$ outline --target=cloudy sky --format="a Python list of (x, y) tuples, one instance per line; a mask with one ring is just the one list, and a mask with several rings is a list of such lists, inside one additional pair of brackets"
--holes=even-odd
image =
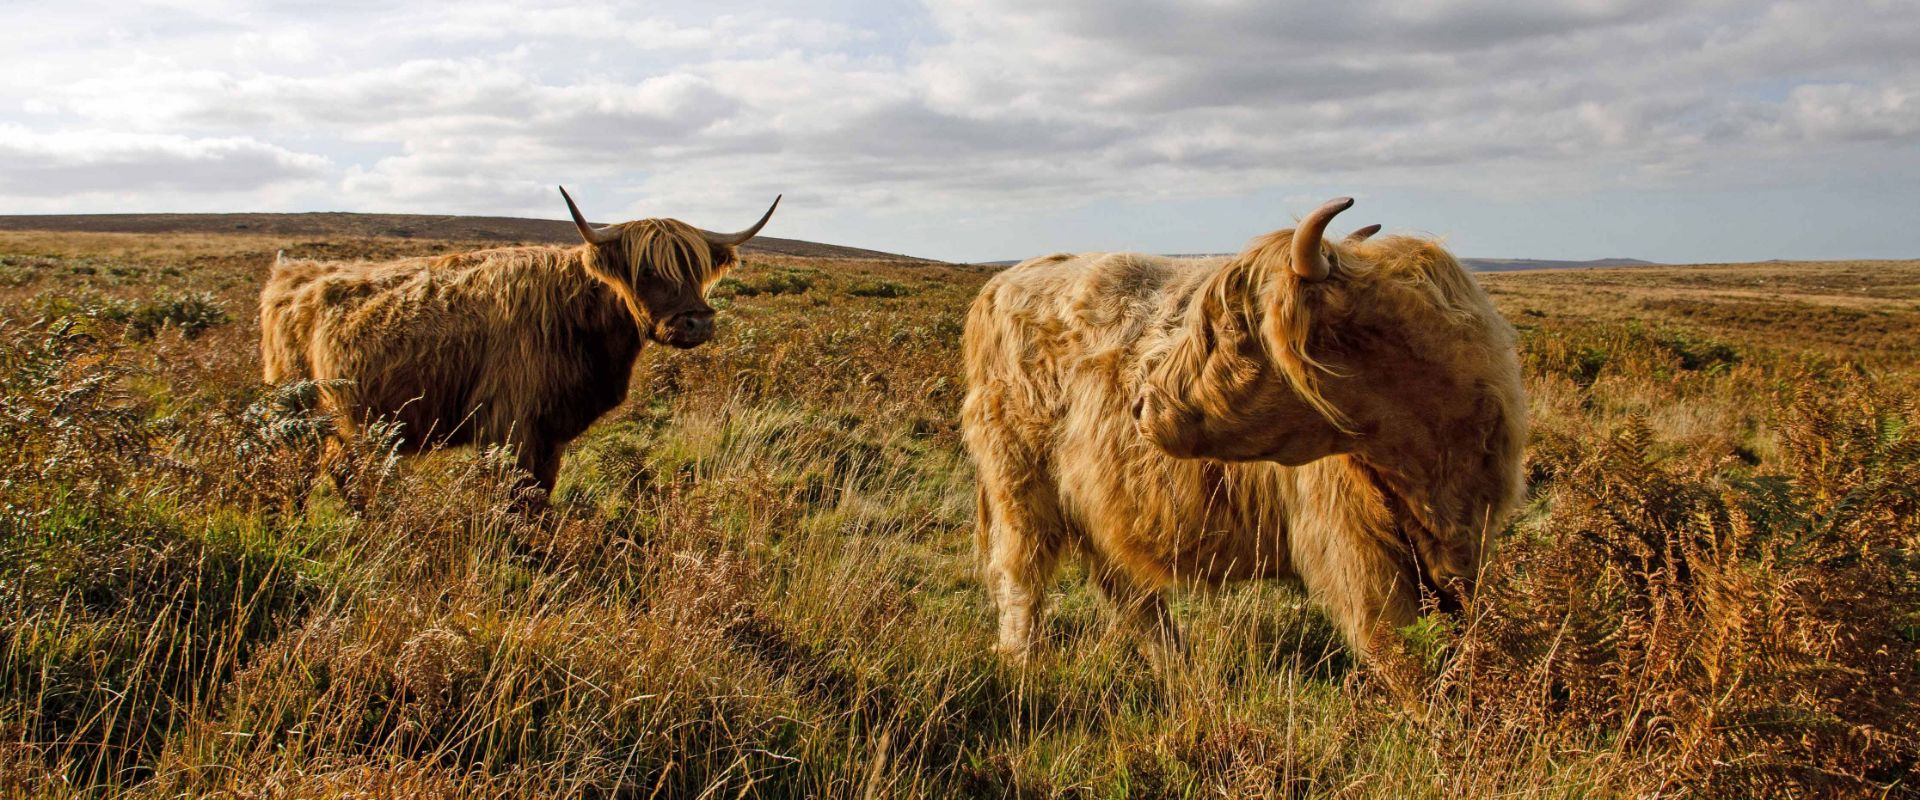
[(780, 191), (788, 198), (767, 233), (957, 260), (1013, 258), (1060, 250), (1226, 251), (1290, 221), (1329, 195), (1357, 196), (1350, 222), (1444, 235), (1462, 255), (1561, 258), (1630, 256), (1667, 261), (1920, 255), (1920, 0), (1529, 0), (1346, 0), (1342, 2), (1036, 0), (707, 0), (687, 3), (313, 2), (15, 0), (0, 4), (0, 213), (349, 210), (564, 217), (553, 184), (566, 183), (596, 220), (672, 215), (712, 229), (744, 226)]

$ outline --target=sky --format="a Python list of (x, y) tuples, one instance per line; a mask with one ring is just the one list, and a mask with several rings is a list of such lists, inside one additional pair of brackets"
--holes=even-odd
[(746, 227), (779, 192), (786, 200), (765, 233), (957, 261), (1010, 259), (1061, 251), (1228, 252), (1333, 196), (1358, 198), (1334, 230), (1377, 222), (1391, 230), (1440, 236), (1461, 256), (1578, 259), (1628, 256), (1673, 263), (1791, 258), (1920, 258), (1920, 0), (1459, 0), (1300, 2), (1265, 0), (927, 0), (923, 3), (817, 0), (596, 3), (543, 2), (14, 0), (0, 4), (0, 213), (360, 211), (566, 217), (555, 184), (565, 184), (595, 221), (673, 216), (712, 230)]

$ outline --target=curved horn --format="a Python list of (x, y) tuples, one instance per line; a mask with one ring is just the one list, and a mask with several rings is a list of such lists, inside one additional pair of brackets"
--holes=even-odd
[(1321, 247), (1326, 226), (1335, 216), (1353, 205), (1354, 201), (1351, 197), (1341, 197), (1326, 202), (1312, 212), (1296, 227), (1292, 240), (1292, 266), (1295, 273), (1303, 280), (1313, 282), (1324, 280), (1330, 275), (1332, 266)]
[(603, 228), (594, 228), (586, 221), (574, 201), (562, 185), (559, 189), (565, 200), (573, 220), (586, 243), (593, 245), (602, 245), (618, 240), (621, 232), (611, 227)]
[(761, 218), (751, 227), (735, 233), (724, 234), (701, 230), (700, 232), (709, 243), (715, 246), (736, 247), (745, 243), (756, 235), (768, 222), (778, 205), (783, 195), (779, 195)]
[(1380, 224), (1372, 224), (1356, 230), (1352, 232), (1345, 237), (1345, 242), (1351, 244), (1363, 242), (1367, 240), (1380, 231), (1382, 227)]

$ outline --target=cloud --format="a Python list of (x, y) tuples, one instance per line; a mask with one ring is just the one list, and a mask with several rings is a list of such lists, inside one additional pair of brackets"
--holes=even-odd
[(1277, 159), (1291, 159), (1303, 171), (1334, 174), (1431, 166), (1559, 168), (1572, 159), (1664, 167), (1675, 159), (1710, 160), (1732, 148), (1766, 145), (1775, 132), (1764, 118), (1795, 115), (1809, 102), (1800, 91), (1764, 96), (1804, 80), (1796, 69), (1815, 66), (1881, 101), (1828, 103), (1831, 124), (1798, 126), (1805, 138), (1820, 142), (1849, 140), (1862, 128), (1888, 131), (1899, 110), (1884, 108), (1918, 72), (1913, 55), (1888, 60), (1887, 45), (1920, 37), (1920, 3), (1887, 2), (1884, 15), (1835, 14), (1831, 3), (1781, 3), (1756, 16), (1718, 3), (1572, 2), (1513, 5), (1481, 2), (1297, 4), (1221, 4), (1200, 15), (1153, 3), (1060, 2), (1037, 5), (999, 0), (952, 0), (938, 5), (941, 22), (960, 35), (927, 59), (939, 102), (956, 107), (999, 107), (1006, 112), (1135, 130), (1129, 161), (1192, 164), (1201, 171), (1272, 170)]
[(1799, 138), (1809, 140), (1888, 141), (1896, 142), (1920, 139), (1920, 88), (1903, 86), (1864, 86), (1856, 84), (1799, 85), (1792, 90), (1785, 105), (1784, 114), (1787, 129)]
[(95, 131), (39, 133), (17, 125), (0, 125), (0, 194), (40, 195), (110, 191), (215, 192), (254, 189), (324, 174), (331, 166), (327, 159), (246, 138), (194, 138), (166, 135), (111, 133)]
[(1257, 2), (1253, 0), (930, 0), (914, 11), (883, 3), (726, 0), (705, 4), (345, 3), (268, 6), (214, 0), (122, 5), (79, 0), (59, 10), (0, 10), (0, 51), (37, 54), (0, 72), (5, 191), (34, 191), (51, 204), (64, 192), (240, 190), (293, 179), (318, 182), (301, 200), (357, 209), (554, 214), (550, 185), (562, 180), (601, 200), (596, 213), (683, 213), (725, 219), (787, 190), (791, 218), (855, 236), (857, 223), (891, 237), (911, 218), (972, 219), (1014, 252), (1045, 235), (1040, 219), (1082, 207), (1320, 192), (1443, 192), (1455, 197), (1552, 198), (1599, 191), (1716, 191), (1894, 174), (1920, 179), (1911, 144), (1920, 138), (1920, 0), (1676, 0), (1544, 0), (1519, 6), (1493, 0)]

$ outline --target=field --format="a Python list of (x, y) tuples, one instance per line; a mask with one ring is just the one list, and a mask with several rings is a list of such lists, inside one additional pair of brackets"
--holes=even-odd
[(1116, 632), (1077, 572), (1058, 584), (1047, 654), (1022, 671), (993, 658), (991, 609), (974, 575), (971, 471), (958, 435), (960, 318), (987, 268), (757, 254), (716, 290), (720, 337), (696, 351), (643, 353), (631, 399), (572, 446), (550, 516), (516, 513), (501, 454), (461, 450), (396, 462), (377, 430), (352, 445), (357, 515), (312, 468), (321, 422), (301, 409), (313, 386), (261, 387), (253, 304), (271, 254), (353, 258), (443, 252), (474, 243), (287, 235), (0, 232), (0, 534), (0, 793), (6, 796), (467, 797), (1003, 796), (1362, 797), (1915, 796), (1920, 777), (1920, 262), (1789, 263), (1507, 273), (1482, 280), (1523, 336), (1532, 408), (1531, 492), (1467, 617), (1432, 615), (1403, 632), (1413, 660), (1380, 670), (1356, 664), (1296, 589), (1274, 583), (1179, 594), (1174, 605), (1192, 640), (1189, 659), (1155, 668)]

